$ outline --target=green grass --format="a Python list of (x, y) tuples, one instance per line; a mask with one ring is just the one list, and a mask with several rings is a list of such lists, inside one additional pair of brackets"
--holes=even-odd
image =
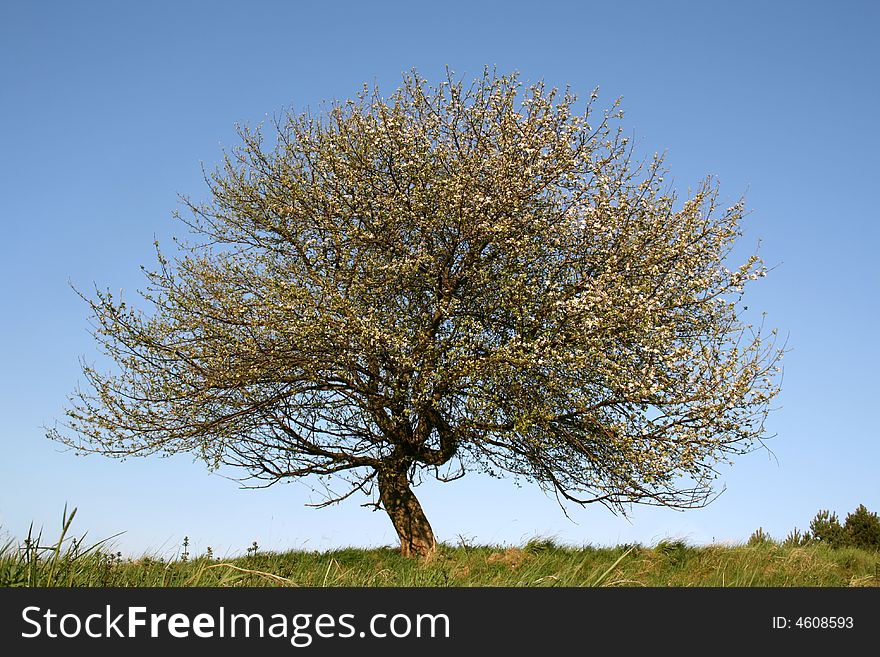
[(542, 587), (559, 586), (812, 586), (839, 587), (880, 585), (880, 553), (850, 548), (833, 549), (823, 545), (788, 546), (768, 540), (754, 545), (692, 547), (680, 541), (663, 541), (652, 547), (638, 545), (611, 547), (565, 547), (548, 540), (534, 540), (521, 547), (498, 546), (440, 545), (436, 554), (427, 560), (404, 559), (392, 548), (338, 550), (325, 552), (262, 553), (252, 548), (246, 556), (221, 561), (207, 556), (170, 559), (151, 557), (129, 559), (111, 551), (109, 540), (87, 545), (84, 538), (68, 538), (75, 511), (64, 515), (62, 531), (56, 541), (44, 542), (41, 535), (30, 534), (22, 543), (0, 546), (0, 586), (95, 586), (102, 587), (161, 586), (417, 586), (421, 587), (466, 586)]

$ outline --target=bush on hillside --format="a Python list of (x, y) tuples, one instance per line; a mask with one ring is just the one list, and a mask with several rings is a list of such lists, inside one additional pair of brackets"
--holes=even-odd
[(824, 544), (833, 547), (853, 547), (868, 550), (880, 550), (880, 520), (877, 513), (870, 512), (864, 505), (859, 505), (856, 510), (848, 514), (843, 525), (839, 521), (836, 513), (825, 510), (820, 510), (811, 522), (809, 531), (805, 536), (808, 540)]
[(749, 546), (758, 546), (767, 545), (773, 543), (772, 537), (760, 527), (749, 537), (747, 544)]
[(847, 516), (843, 528), (843, 544), (850, 547), (855, 547), (868, 550), (880, 550), (880, 519), (876, 513), (870, 512), (864, 505), (860, 505), (855, 511)]
[(842, 543), (843, 533), (843, 529), (839, 522), (836, 514), (827, 510), (820, 510), (810, 523), (810, 536), (814, 541), (828, 545), (832, 547), (839, 547)]

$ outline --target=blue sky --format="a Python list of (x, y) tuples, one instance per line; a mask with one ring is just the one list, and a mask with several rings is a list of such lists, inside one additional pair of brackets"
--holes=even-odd
[(636, 507), (628, 520), (599, 507), (569, 508), (570, 520), (536, 488), (474, 476), (453, 483), (421, 486), (417, 491), (440, 540), (511, 544), (546, 535), (574, 544), (650, 543), (669, 536), (697, 543), (744, 540), (759, 526), (779, 538), (826, 507), (844, 515), (861, 503), (880, 512), (876, 410), (878, 358), (877, 188), (880, 103), (877, 81), (879, 10), (875, 2), (713, 2), (558, 2), (334, 3), (252, 2), (50, 3), (11, 1), (0, 7), (0, 249), (0, 532), (22, 537), (32, 521), (54, 536), (65, 504), (79, 508), (74, 530), (96, 539), (125, 531), (115, 542), (124, 553), (172, 553), (187, 534), (197, 552), (209, 545), (219, 554), (243, 552), (254, 540), (267, 549), (393, 544), (391, 522), (352, 499), (332, 509), (309, 510), (310, 490), (299, 483), (246, 491), (186, 456), (125, 461), (77, 457), (47, 440), (41, 427), (61, 418), (65, 397), (80, 380), (79, 357), (95, 358), (85, 306), (67, 284), (134, 290), (143, 283), (138, 265), (153, 263), (152, 243), (182, 231), (170, 219), (179, 194), (203, 195), (201, 163), (211, 167), (235, 140), (234, 123), (257, 123), (287, 107), (315, 107), (324, 99), (351, 97), (365, 81), (391, 91), (412, 67), (436, 80), (447, 65), (464, 77), (478, 75), (485, 64), (560, 86), (569, 84), (584, 97), (599, 84), (601, 105), (622, 95), (626, 121), (643, 154), (665, 151), (675, 186), (684, 193), (708, 173), (718, 177), (724, 199), (745, 194), (750, 213), (742, 253), (755, 248), (775, 270), (752, 288), (749, 305), (789, 338), (783, 390), (769, 424), (772, 452), (753, 452), (722, 471), (727, 490), (708, 508), (684, 512)]

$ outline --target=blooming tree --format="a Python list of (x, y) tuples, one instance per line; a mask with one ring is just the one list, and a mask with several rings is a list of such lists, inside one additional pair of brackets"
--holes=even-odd
[(182, 220), (193, 233), (170, 259), (160, 251), (137, 309), (100, 290), (87, 299), (94, 314), (96, 338), (117, 367), (106, 373), (84, 365), (87, 388), (71, 396), (65, 423), (49, 435), (80, 450), (114, 456), (191, 452), (213, 467), (238, 466), (257, 486), (305, 476), (324, 480), (329, 504), (361, 490), (389, 514), (405, 555), (429, 553), (436, 546), (432, 530), (412, 489), (425, 475), (448, 481), (470, 471), (517, 475), (553, 491), (561, 502), (601, 503), (617, 512), (636, 502), (689, 509), (711, 500), (717, 463), (760, 443), (770, 402), (777, 392), (779, 349), (738, 316), (744, 285), (766, 272), (757, 256), (729, 269), (730, 251), (740, 232), (743, 205), (716, 208), (717, 186), (708, 180), (681, 202), (663, 182), (661, 158), (634, 165), (614, 107), (597, 115), (594, 93), (580, 112), (574, 96), (488, 71), (469, 85), (450, 76), (434, 87), (412, 72), (390, 98), (366, 86), (356, 99), (330, 105), (318, 116), (288, 113), (275, 121), (270, 145), (259, 129), (240, 128), (241, 143), (208, 178), (209, 201), (186, 200)]

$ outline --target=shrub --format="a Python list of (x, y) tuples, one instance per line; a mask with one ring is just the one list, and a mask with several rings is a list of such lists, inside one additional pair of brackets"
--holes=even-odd
[(862, 504), (857, 509), (846, 517), (843, 529), (843, 543), (847, 546), (870, 550), (880, 550), (880, 519), (876, 513), (871, 512)]
[(766, 545), (772, 543), (773, 541), (770, 535), (765, 532), (760, 526), (759, 528), (752, 533), (748, 540), (747, 545), (752, 546), (757, 546)]
[(843, 529), (839, 522), (836, 514), (827, 510), (820, 510), (810, 523), (810, 538), (816, 542), (823, 543), (832, 547), (838, 547), (842, 544), (843, 538)]
[(783, 546), (788, 547), (802, 547), (807, 545), (811, 542), (810, 533), (808, 532), (803, 533), (795, 527), (787, 536), (783, 542)]

